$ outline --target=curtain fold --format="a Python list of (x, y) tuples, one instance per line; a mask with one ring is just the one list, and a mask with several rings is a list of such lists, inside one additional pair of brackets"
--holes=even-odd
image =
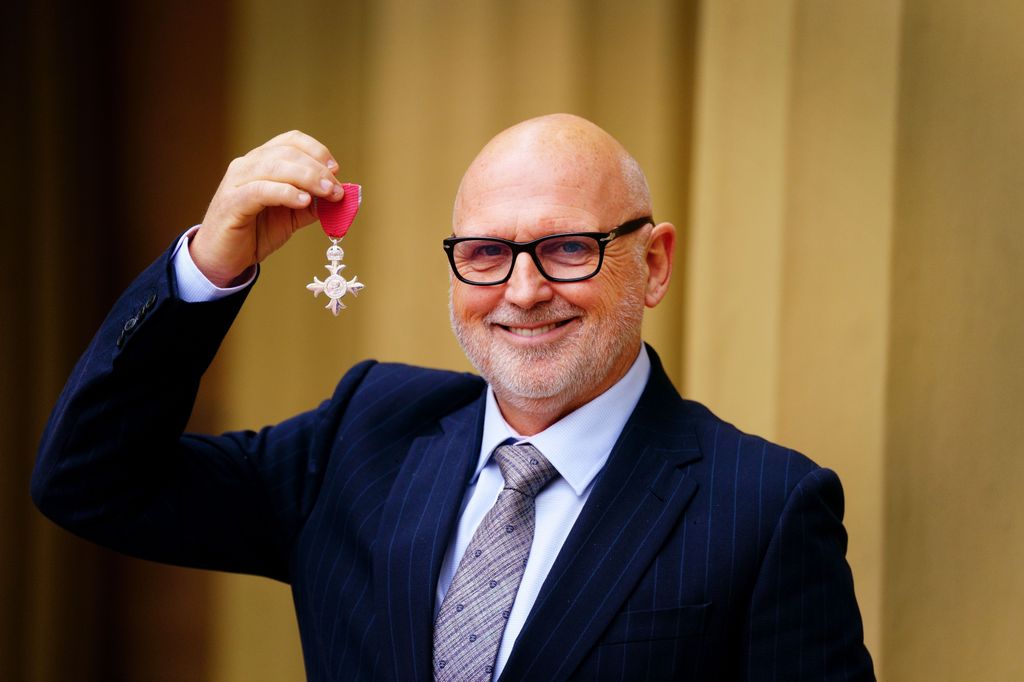
[[(42, 0), (6, 7), (4, 23), (5, 76), (3, 194), (3, 246), (0, 250), (1, 304), (6, 321), (0, 336), (0, 599), (0, 679), (13, 680), (201, 679), (207, 675), (209, 578), (201, 574), (130, 560), (81, 541), (47, 522), (30, 503), (28, 485), (39, 435), (71, 367), (124, 287), (188, 225), (198, 221), (219, 176), (224, 153), (226, 4), (215, 2), (192, 8), (125, 3), (85, 4)], [(208, 379), (194, 425), (212, 428), (218, 381), (216, 370)]]

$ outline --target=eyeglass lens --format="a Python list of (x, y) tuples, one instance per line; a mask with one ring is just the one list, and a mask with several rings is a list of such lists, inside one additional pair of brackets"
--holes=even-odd
[[(584, 278), (595, 273), (600, 263), (600, 247), (596, 238), (584, 236), (564, 235), (542, 240), (535, 244), (534, 252), (546, 276), (560, 279)], [(507, 244), (484, 239), (460, 241), (454, 245), (453, 259), (459, 274), (464, 278), (475, 283), (493, 283), (503, 280), (513, 268), (513, 251)]]

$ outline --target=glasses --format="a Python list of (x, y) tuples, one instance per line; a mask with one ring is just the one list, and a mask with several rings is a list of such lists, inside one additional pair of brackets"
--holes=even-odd
[(509, 280), (518, 254), (528, 253), (539, 271), (547, 280), (555, 282), (575, 282), (592, 278), (600, 271), (606, 246), (613, 240), (654, 222), (650, 215), (626, 222), (608, 232), (580, 232), (549, 235), (529, 242), (519, 242), (490, 237), (451, 237), (443, 240), (443, 247), (446, 252), (453, 272), (460, 281), (473, 285), (488, 286), (503, 284)]

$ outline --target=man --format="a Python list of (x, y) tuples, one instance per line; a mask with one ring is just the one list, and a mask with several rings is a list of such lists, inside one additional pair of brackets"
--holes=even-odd
[(33, 498), (46, 514), (87, 538), (135, 555), (166, 562), (269, 576), (292, 584), (308, 676), (313, 679), (780, 679), (873, 679), (845, 552), (842, 490), (835, 475), (793, 452), (740, 432), (697, 403), (681, 400), (640, 334), (644, 306), (657, 306), (670, 284), (674, 226), (653, 221), (647, 183), (633, 158), (607, 133), (577, 116), (557, 115), (526, 121), (496, 136), (470, 165), (456, 197), (452, 237), (444, 243), (452, 269), (450, 304), (454, 332), (485, 382), (474, 376), (369, 362), (351, 369), (320, 408), (259, 432), (182, 436), (198, 382), (251, 285), (256, 265), (314, 217), (311, 198), (339, 199), (338, 166), (324, 145), (299, 132), (284, 134), (231, 163), (202, 224), (142, 275), (120, 299), (68, 382), (44, 436), (33, 482)]

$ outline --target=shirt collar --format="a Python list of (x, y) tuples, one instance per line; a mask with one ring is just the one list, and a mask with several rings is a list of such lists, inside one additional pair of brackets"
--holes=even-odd
[(488, 386), (487, 393), (481, 451), (471, 484), (475, 484), (480, 472), (487, 464), (494, 449), (508, 440), (518, 443), (529, 442), (543, 453), (578, 496), (582, 495), (605, 464), (616, 441), (639, 400), (650, 375), (650, 359), (642, 343), (637, 358), (624, 376), (605, 392), (536, 435), (528, 437), (521, 436), (506, 422), (499, 409), (492, 389)]

